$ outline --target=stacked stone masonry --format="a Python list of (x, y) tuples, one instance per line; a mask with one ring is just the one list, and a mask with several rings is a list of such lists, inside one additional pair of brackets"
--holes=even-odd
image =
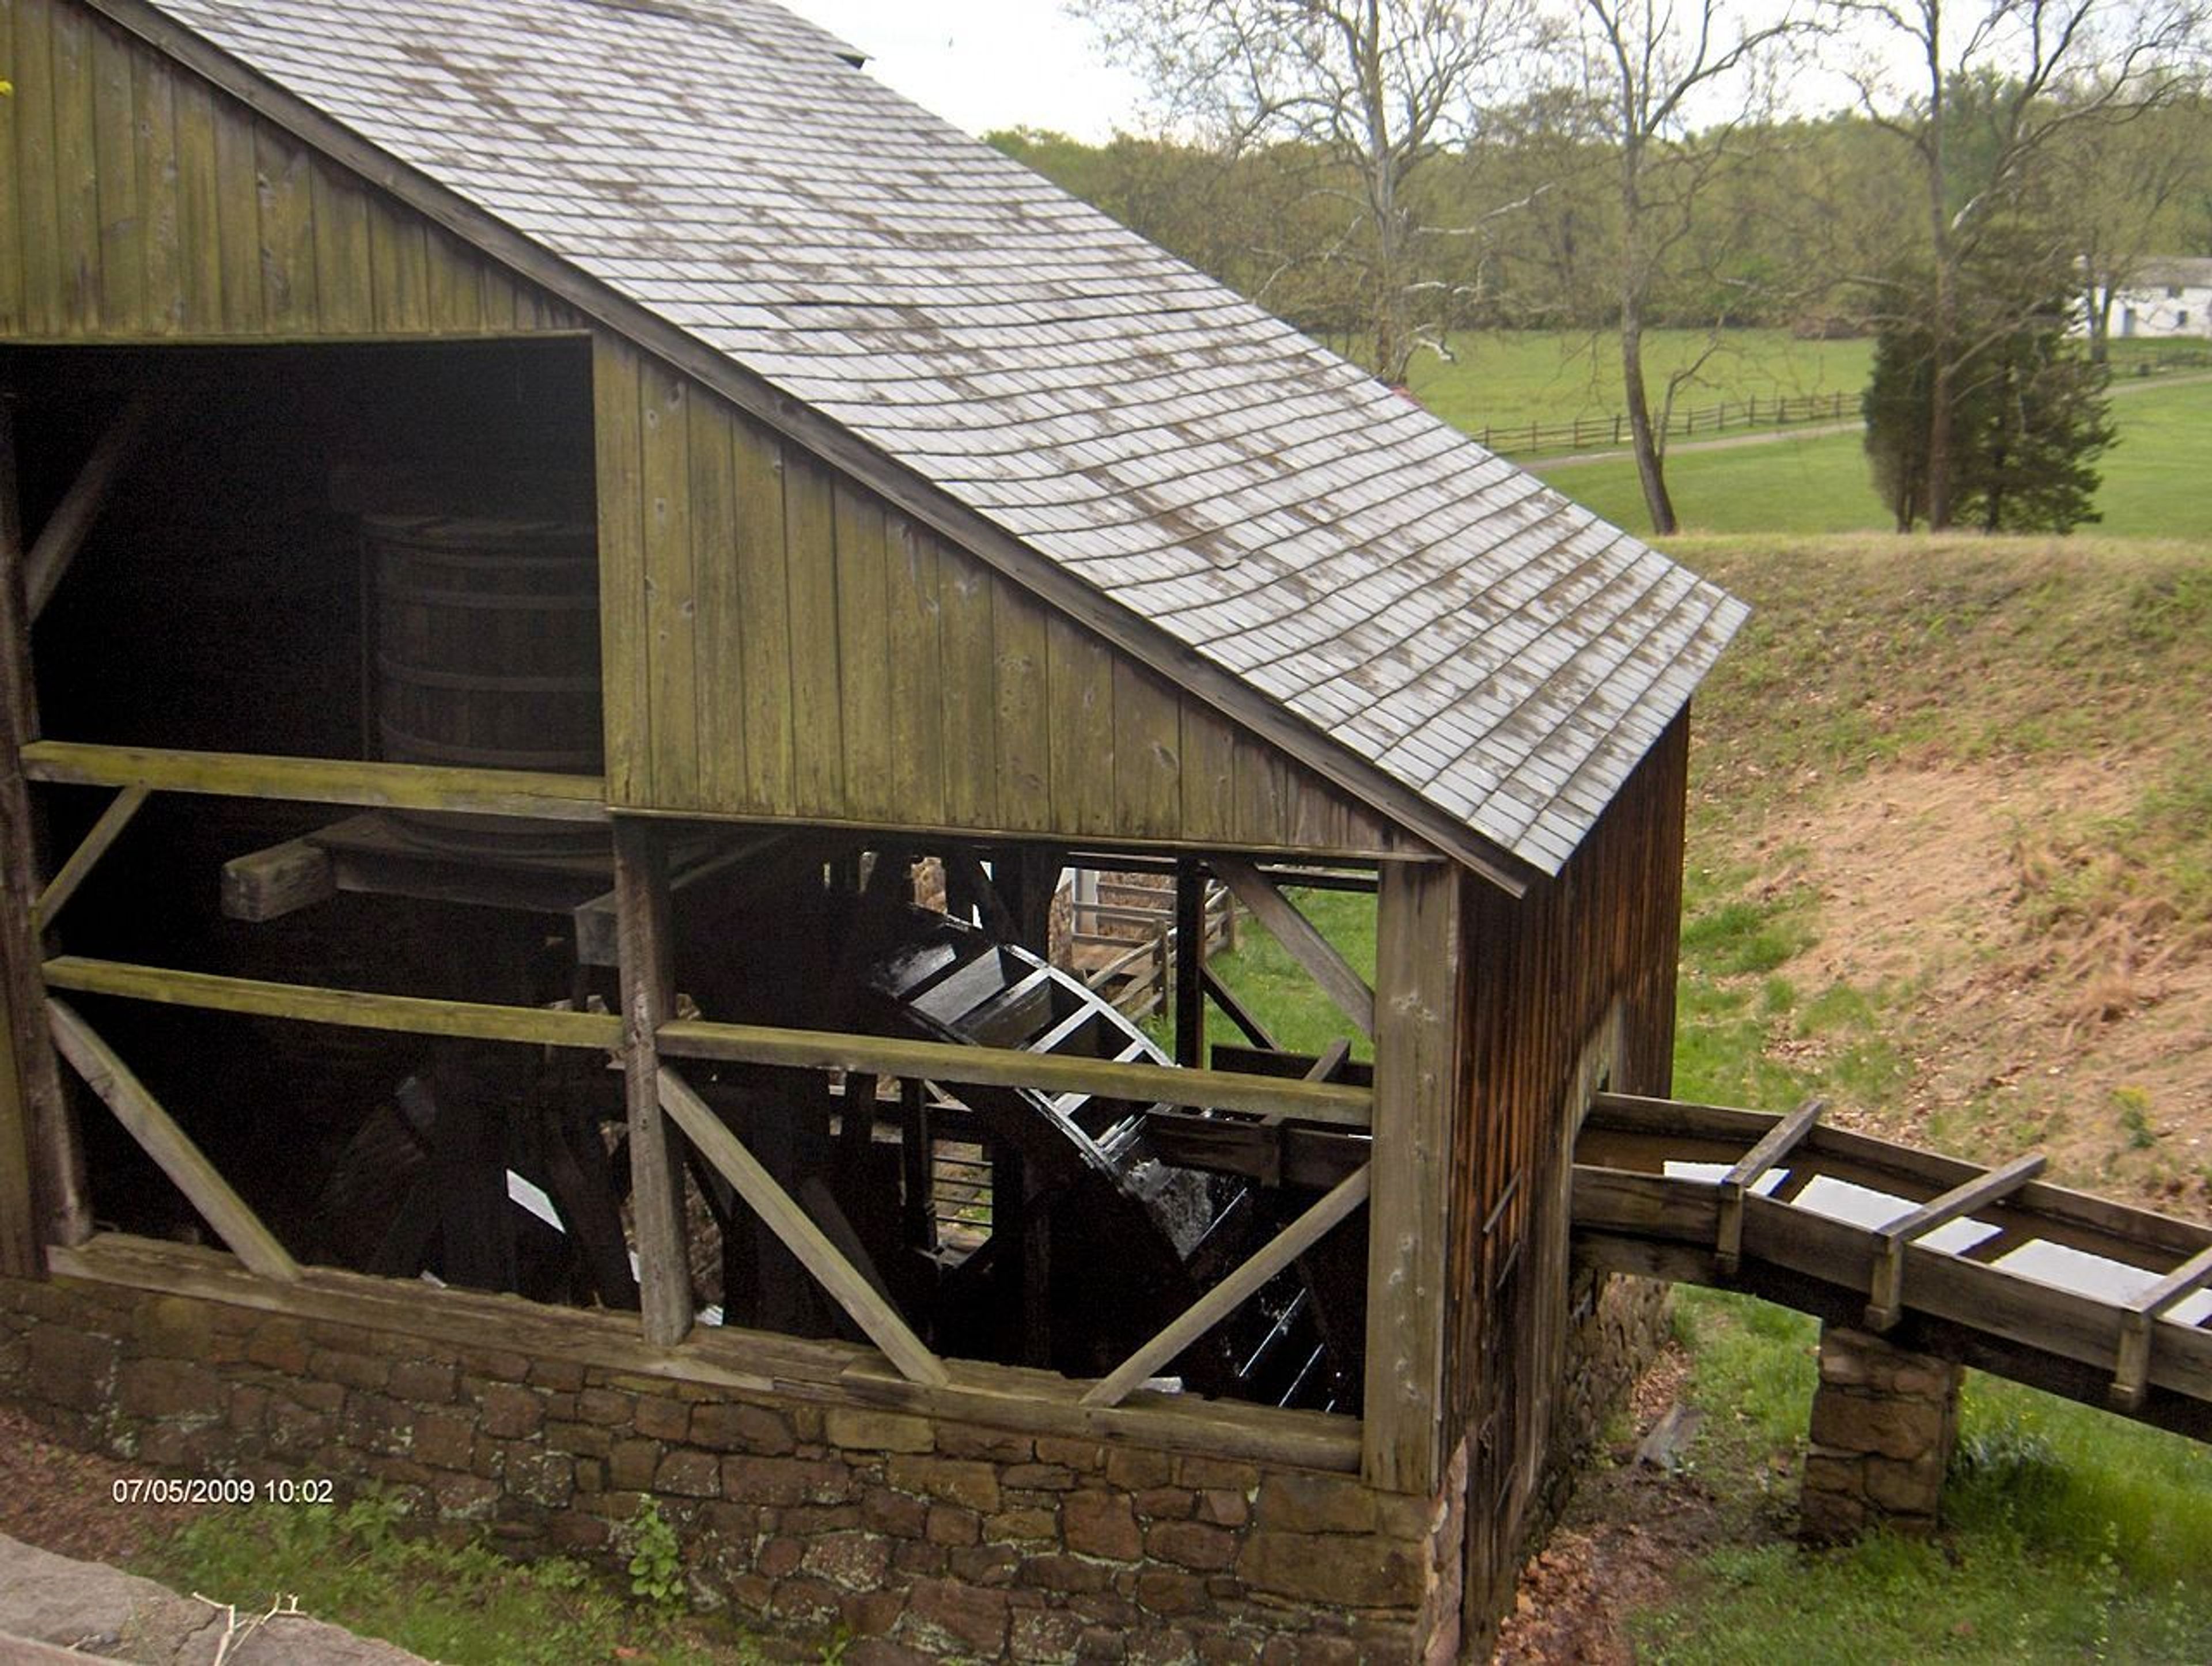
[(173, 1474), (337, 1481), (340, 1496), (370, 1482), (448, 1533), (484, 1529), (508, 1550), (617, 1557), (623, 1526), (649, 1497), (678, 1530), (694, 1589), (808, 1653), (842, 1626), (855, 1639), (845, 1658), (859, 1663), (935, 1659), (1338, 1662), (1449, 1658), (1455, 1651), (1460, 1523), (1434, 1501), (1375, 1492), (1353, 1477), (1156, 1449), (1125, 1441), (1056, 1438), (854, 1406), (750, 1395), (485, 1347), (458, 1347), (387, 1329), (283, 1316), (215, 1301), (59, 1279), (44, 1285), (0, 1280), (0, 1390), (77, 1441)]
[(1831, 1325), (1823, 1329), (1801, 1506), (1802, 1531), (1808, 1539), (1824, 1542), (1847, 1540), (1877, 1524), (1911, 1534), (1932, 1531), (1939, 1521), (1942, 1485), (1956, 1439), (1961, 1369), (1951, 1361), (1901, 1350), (1876, 1335)]

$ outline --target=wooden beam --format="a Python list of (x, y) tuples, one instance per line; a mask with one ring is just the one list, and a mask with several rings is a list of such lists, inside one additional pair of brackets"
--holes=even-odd
[(1357, 1128), (1368, 1127), (1374, 1095), (1364, 1088), (1213, 1071), (1034, 1054), (1021, 1050), (792, 1029), (684, 1020), (665, 1024), (657, 1039), (664, 1056), (857, 1072), (960, 1085), (1034, 1087), (1054, 1095), (1077, 1093), (1145, 1104), (1154, 1102), (1283, 1116), (1286, 1119)]
[(1210, 860), (1215, 873), (1351, 1020), (1362, 1036), (1376, 1037), (1376, 994), (1320, 932), (1250, 863), (1241, 859), (1217, 856)]
[(939, 1387), (951, 1381), (945, 1366), (915, 1335), (897, 1310), (838, 1252), (829, 1238), (673, 1068), (663, 1067), (659, 1073), (660, 1104), (683, 1132), (909, 1382)]
[(1428, 1498), (1440, 1487), (1443, 1473), (1445, 1321), (1453, 1132), (1461, 1108), (1462, 874), (1455, 869), (1386, 869), (1378, 896), (1373, 1198), (1369, 1217), (1363, 1471), (1370, 1486)]
[(664, 1096), (655, 1037), (674, 1007), (672, 943), (665, 849), (659, 828), (618, 820), (613, 832), (623, 1016), (621, 1020), (633, 1206), (644, 1331), (649, 1344), (668, 1347), (684, 1340), (695, 1316), (686, 1242), (680, 1150), (662, 1116)]
[(34, 623), (44, 611), (106, 504), (115, 479), (133, 453), (144, 429), (151, 404), (146, 394), (134, 393), (103, 433), (63, 499), (48, 519), (26, 558), (27, 619)]
[(2035, 1152), (2018, 1158), (1999, 1169), (1956, 1187), (1875, 1230), (1873, 1266), (1865, 1322), (1869, 1329), (1880, 1333), (1893, 1329), (1902, 1316), (1905, 1246), (1946, 1225), (2011, 1195), (2041, 1172), (2047, 1164), (2045, 1156)]
[(612, 1050), (623, 1044), (623, 1021), (616, 1015), (436, 1000), (259, 981), (62, 955), (45, 962), (43, 970), (47, 988), (185, 1006), (393, 1032)]
[(1121, 1400), (1239, 1307), (1270, 1280), (1299, 1257), (1370, 1197), (1372, 1164), (1364, 1164), (1301, 1214), (1272, 1241), (1239, 1266), (1081, 1396), (1085, 1405), (1112, 1406)]
[(301, 1276), (298, 1264), (112, 1050), (64, 1002), (49, 999), (46, 1011), (56, 1046), (74, 1068), (243, 1264), (260, 1276), (290, 1282)]
[[(780, 830), (743, 836), (687, 860), (672, 860), (669, 884), (672, 899), (702, 882), (763, 855), (784, 842), (789, 836)], [(580, 964), (613, 967), (618, 961), (616, 893), (611, 889), (574, 907), (572, 915), (577, 958)]]
[(1205, 1062), (1206, 893), (1208, 881), (1206, 869), (1194, 860), (1183, 860), (1177, 865), (1175, 888), (1174, 1037), (1176, 1062), (1188, 1068)]
[(609, 819), (604, 784), (599, 778), (521, 771), (176, 751), (41, 741), (23, 747), (25, 773), (31, 780), (61, 784), (130, 787), (392, 809), (487, 814), (563, 822), (603, 823)]
[(330, 899), (337, 893), (336, 866), (330, 852), (306, 838), (293, 840), (227, 861), (221, 871), (221, 907), (225, 917), (246, 922), (264, 923)]
[(1278, 1050), (1277, 1043), (1261, 1019), (1247, 1007), (1237, 995), (1222, 982), (1209, 966), (1200, 970), (1205, 994), (1213, 1000), (1254, 1047), (1270, 1051)]
[(39, 893), (40, 830), (27, 789), (22, 754), (37, 739), (39, 717), (27, 611), (11, 410), (0, 402), (0, 1012), (8, 1030), (0, 1073), (0, 1270), (18, 1276), (38, 1276), (43, 1268), (42, 1244), (80, 1243), (90, 1231), (82, 1152), (46, 1025), (39, 965), (44, 950), (33, 921)]
[(122, 790), (106, 809), (76, 850), (41, 892), (33, 908), (33, 929), (40, 933), (46, 930), (94, 867), (119, 837), (150, 796), (149, 789), (136, 786)]
[(1719, 1215), (1716, 1249), (1723, 1271), (1732, 1273), (1741, 1265), (1743, 1200), (1747, 1190), (1788, 1155), (1813, 1128), (1826, 1109), (1826, 1101), (1816, 1097), (1808, 1099), (1779, 1121), (1718, 1181)]
[(2212, 1285), (2212, 1249), (2206, 1249), (2147, 1289), (2130, 1303), (2123, 1316), (2110, 1402), (2121, 1410), (2131, 1412), (2140, 1409), (2148, 1390), (2155, 1321), (2189, 1296)]

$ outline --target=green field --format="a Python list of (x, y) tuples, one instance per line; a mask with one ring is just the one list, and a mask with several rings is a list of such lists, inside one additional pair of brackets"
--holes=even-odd
[[(1686, 530), (1737, 534), (1768, 532), (1815, 535), (1888, 529), (1893, 522), (1874, 492), (1858, 434), (1677, 451), (1669, 459), (1667, 478)], [(2192, 377), (2127, 387), (2112, 400), (2119, 441), (2100, 460), (2105, 483), (2097, 498), (2101, 532), (2122, 537), (2212, 538), (2212, 494), (2203, 489), (2205, 462), (2212, 458), (2212, 380)], [(1650, 532), (1632, 461), (1626, 455), (1573, 464), (1532, 459), (1529, 465), (1559, 489), (1616, 524), (1643, 534)]]
[[(1607, 417), (1623, 409), (1618, 342), (1609, 335), (1552, 331), (1495, 331), (1454, 338), (1449, 344), (1456, 362), (1447, 364), (1431, 354), (1419, 355), (1408, 372), (1412, 390), (1432, 412), (1478, 436), (1486, 425), (1565, 423), (1580, 417)], [(1870, 340), (1805, 341), (1780, 330), (1729, 331), (1700, 369), (1697, 383), (1678, 396), (1679, 404), (1705, 407), (1719, 402), (1856, 392), (1866, 381), (1872, 349)], [(1689, 363), (1710, 344), (1705, 331), (1665, 330), (1650, 331), (1645, 339), (1646, 377), (1656, 396), (1664, 376)]]

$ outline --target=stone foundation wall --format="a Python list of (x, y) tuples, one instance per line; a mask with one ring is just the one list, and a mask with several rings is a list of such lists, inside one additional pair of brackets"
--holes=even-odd
[(1824, 1325), (1801, 1499), (1801, 1530), (1815, 1541), (1847, 1540), (1877, 1524), (1909, 1534), (1930, 1532), (1938, 1523), (1943, 1482), (1956, 1439), (1961, 1367), (1942, 1359), (1906, 1352), (1869, 1333)]
[[(1073, 1660), (1330, 1662), (1411, 1660), (1455, 1648), (1460, 1520), (1447, 1503), (1376, 1493), (1352, 1476), (1150, 1446), (1120, 1436), (1070, 1438), (774, 1393), (739, 1393), (522, 1349), (513, 1328), (489, 1317), (469, 1346), (394, 1327), (289, 1316), (196, 1295), (163, 1295), (64, 1277), (42, 1285), (0, 1280), (0, 1391), (72, 1438), (171, 1474), (337, 1481), (339, 1498), (372, 1481), (426, 1523), (486, 1529), (507, 1550), (618, 1557), (623, 1525), (649, 1497), (677, 1529), (696, 1590), (805, 1649), (848, 1627), (854, 1663), (957, 1657)], [(425, 1292), (422, 1304), (478, 1304), (489, 1316), (504, 1300)], [(617, 1322), (576, 1315), (581, 1331)]]

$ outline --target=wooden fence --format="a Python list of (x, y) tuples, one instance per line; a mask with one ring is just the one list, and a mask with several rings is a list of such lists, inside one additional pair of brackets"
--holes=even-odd
[[(1685, 438), (1748, 429), (1777, 429), (1813, 422), (1841, 422), (1857, 416), (1858, 394), (1839, 391), (1831, 393), (1724, 401), (1712, 405), (1677, 409), (1670, 413), (1664, 426), (1668, 438)], [(1475, 436), (1486, 448), (1507, 454), (1525, 454), (1541, 451), (1621, 448), (1632, 443), (1626, 414), (1609, 416), (1579, 416), (1569, 423), (1486, 425)]]
[[(1071, 941), (1078, 948), (1120, 950), (1109, 960), (1083, 973), (1085, 982), (1127, 1016), (1138, 1020), (1162, 1010), (1172, 993), (1175, 934), (1175, 903), (1172, 891), (1139, 892), (1127, 888), (1115, 891), (1115, 902), (1077, 902)], [(1236, 947), (1235, 905), (1227, 889), (1218, 882), (1208, 882), (1205, 913), (1205, 947), (1207, 955)], [(1141, 900), (1157, 895), (1158, 903)]]

